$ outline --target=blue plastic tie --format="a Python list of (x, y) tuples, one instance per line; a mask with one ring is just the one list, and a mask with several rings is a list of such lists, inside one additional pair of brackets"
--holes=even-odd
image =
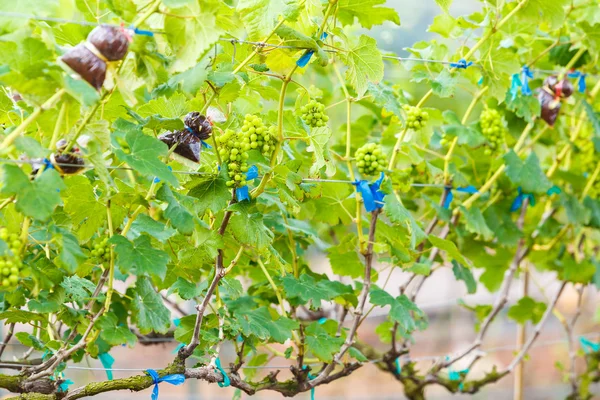
[(473, 63), (472, 61), (467, 62), (465, 59), (461, 59), (457, 62), (453, 62), (449, 65), (453, 68), (462, 69), (466, 69), (474, 64)]
[[(312, 387), (311, 390), (311, 400), (315, 400), (315, 387)], [(307, 376), (309, 380), (315, 379), (317, 377), (308, 372)], [(305, 364), (303, 367), (303, 370), (306, 370), (307, 368), (307, 366)]]
[(67, 379), (63, 381), (60, 383), (58, 388), (58, 392), (67, 392), (69, 387), (70, 386), (74, 384), (73, 380)]
[(533, 194), (529, 193), (523, 193), (521, 188), (519, 185), (518, 189), (518, 193), (513, 202), (510, 209), (511, 212), (514, 212), (520, 209), (522, 205), (524, 199), (528, 198), (531, 206), (535, 206), (535, 199)]
[(323, 324), (327, 321), (327, 318), (323, 317), (319, 319), (318, 322), (318, 323), (322, 325)]
[[(453, 199), (453, 194), (451, 186), (446, 186), (445, 189), (448, 192), (442, 207), (448, 210)], [(470, 194), (474, 194), (478, 192), (477, 187), (476, 189), (473, 185), (469, 185), (465, 187), (460, 187), (456, 189), (455, 190), (459, 192), (469, 193)]]
[(151, 396), (151, 400), (158, 400), (159, 390), (159, 383), (164, 382), (177, 386), (183, 384), (185, 380), (185, 376), (182, 374), (175, 374), (167, 375), (163, 377), (159, 377), (158, 372), (152, 369), (149, 369), (145, 371), (152, 379), (154, 386), (153, 391)]
[(229, 387), (231, 382), (230, 383), (230, 379), (225, 371), (222, 367), (220, 361), (221, 360), (217, 357), (215, 360), (215, 364), (218, 371), (222, 374), (223, 378), (223, 382), (218, 382), (219, 387)]
[(112, 368), (115, 360), (114, 359), (109, 353), (105, 352), (106, 353), (102, 353), (98, 354), (98, 358), (106, 371), (108, 381), (109, 380), (113, 380), (113, 373)]
[(516, 73), (512, 75), (511, 79), (511, 83), (510, 92), (512, 96), (512, 100), (513, 100), (517, 97), (519, 90), (522, 86), (522, 83), (519, 76), (519, 73)]
[(384, 173), (382, 172), (379, 179), (373, 183), (369, 184), (368, 180), (355, 180), (352, 184), (356, 186), (358, 192), (360, 192), (362, 196), (366, 211), (369, 212), (382, 208), (384, 204), (384, 198), (385, 194), (380, 191), (380, 186), (383, 181), (384, 177)]
[(402, 368), (400, 362), (400, 357), (398, 357), (397, 359), (396, 357), (395, 363), (396, 369), (396, 373), (397, 375), (401, 375)]
[[(242, 187), (235, 189), (236, 195), (237, 200), (240, 201), (249, 200), (249, 190), (247, 185)], [(258, 176), (258, 168), (254, 165), (249, 168), (249, 169), (246, 174), (246, 181), (253, 180), (257, 178)]]
[(583, 73), (580, 71), (575, 71), (568, 74), (568, 77), (573, 78), (577, 78), (578, 90), (580, 93), (584, 93), (586, 90), (586, 83), (585, 79), (587, 75), (587, 74)]
[(176, 318), (174, 319), (173, 320), (173, 324), (177, 327), (181, 326), (180, 325), (180, 318)]
[[(156, 177), (153, 179), (153, 183), (157, 184), (158, 183), (161, 181), (158, 177)], [(172, 167), (171, 166), (167, 166), (170, 171), (172, 171)]]
[[(462, 380), (462, 379), (461, 375), (464, 374), (468, 374), (469, 370), (468, 368), (458, 371), (453, 370), (451, 366), (450, 365), (448, 373), (449, 375), (449, 379), (452, 381), (457, 381)], [(464, 387), (463, 386), (463, 382), (461, 381), (459, 384), (459, 391), (462, 392)], [(446, 360), (449, 360), (449, 357), (447, 355)]]
[(480, 87), (484, 82), (484, 78), (485, 77), (481, 76), (477, 83)]
[(521, 91), (523, 95), (528, 96), (529, 96), (533, 93), (532, 92), (529, 86), (529, 80), (534, 78), (533, 72), (529, 69), (529, 67), (525, 65), (522, 68), (521, 77), (522, 75), (522, 87)]
[(129, 28), (132, 29), (135, 34), (140, 35), (152, 37), (154, 36), (154, 32), (146, 30), (143, 30), (133, 26)]
[(55, 169), (54, 165), (52, 163), (48, 158), (44, 158), (42, 162), (43, 162), (44, 168), (45, 170), (50, 169)]
[(599, 343), (595, 343), (582, 336), (580, 336), (579, 340), (582, 348), (587, 355), (591, 352), (596, 352), (600, 351), (600, 345)]
[(177, 354), (181, 348), (185, 347), (185, 344), (183, 343), (179, 343), (179, 344), (172, 352), (172, 354)]
[[(297, 66), (302, 68), (306, 66), (312, 57), (314, 53), (314, 50), (307, 50), (296, 62)], [(324, 31), (320, 39), (323, 40), (327, 38), (328, 34)]]
[(554, 185), (549, 189), (548, 188), (547, 194), (550, 196), (554, 194), (559, 194), (561, 193), (561, 189), (558, 186)]

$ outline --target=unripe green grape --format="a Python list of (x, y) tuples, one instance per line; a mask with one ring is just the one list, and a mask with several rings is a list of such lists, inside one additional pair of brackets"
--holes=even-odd
[(373, 143), (368, 143), (358, 149), (355, 153), (356, 162), (359, 173), (366, 175), (374, 175), (385, 170), (384, 166), (388, 163), (385, 157), (379, 144)]
[(417, 131), (423, 128), (427, 125), (427, 121), (429, 120), (429, 116), (427, 112), (417, 107), (412, 106), (405, 104), (403, 107), (407, 115), (406, 122), (406, 127)]
[(326, 107), (321, 103), (316, 100), (312, 99), (304, 106), (300, 110), (300, 115), (303, 121), (308, 125), (312, 127), (321, 127), (325, 125), (329, 118), (324, 112)]
[(481, 130), (487, 140), (487, 147), (484, 151), (484, 154), (488, 156), (501, 152), (504, 146), (506, 131), (502, 116), (496, 109), (488, 108), (486, 107), (481, 113), (479, 122)]
[(0, 275), (2, 278), (0, 282), (0, 290), (7, 291), (13, 290), (20, 278), (20, 269), (22, 265), (21, 256), (21, 251), (23, 250), (24, 244), (20, 239), (18, 233), (11, 233), (6, 227), (0, 228), (0, 238), (8, 243), (11, 253), (8, 253), (0, 257)]

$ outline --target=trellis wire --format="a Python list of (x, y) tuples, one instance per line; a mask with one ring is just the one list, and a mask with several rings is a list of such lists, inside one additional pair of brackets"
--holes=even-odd
[[(104, 371), (106, 370), (126, 372), (142, 372), (149, 368), (111, 368), (93, 367), (73, 366), (67, 365), (66, 369), (74, 370), (95, 371)], [(440, 359), (452, 353), (445, 353), (445, 354), (425, 356), (415, 357), (400, 357), (404, 361), (416, 362), (421, 361), (428, 361)], [(504, 345), (481, 350), (483, 354), (487, 355), (505, 351), (511, 351), (515, 350), (515, 345)], [(568, 343), (568, 339), (553, 339), (535, 343), (530, 349), (550, 346), (557, 344), (564, 344)], [(242, 366), (241, 369), (288, 369), (292, 365), (268, 365), (266, 366)], [(25, 364), (0, 363), (0, 368), (21, 367), (30, 367), (33, 365)], [(591, 332), (580, 335), (575, 335), (579, 337), (591, 338), (600, 336), (600, 332)], [(366, 361), (365, 363), (373, 364), (383, 361), (380, 359)], [(321, 365), (321, 363), (310, 363), (306, 365), (312, 366)], [(225, 367), (228, 369), (234, 369), (231, 367)], [(152, 368), (157, 370), (162, 368)]]

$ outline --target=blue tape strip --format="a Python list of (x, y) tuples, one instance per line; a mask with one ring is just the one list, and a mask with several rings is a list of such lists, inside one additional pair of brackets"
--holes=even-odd
[[(315, 389), (313, 386), (311, 389), (311, 400), (315, 400)], [(309, 380), (315, 379), (317, 377), (308, 372), (307, 376)], [(305, 364), (303, 367), (303, 370), (306, 370), (307, 368), (307, 366)]]
[[(443, 208), (448, 209), (453, 199), (453, 194), (451, 186), (446, 186), (444, 190), (448, 192), (447, 194), (444, 202), (442, 205)], [(463, 187), (459, 187), (455, 189), (456, 191), (461, 192), (472, 194), (476, 193), (478, 192), (477, 188), (472, 185), (470, 185)]]
[(115, 360), (114, 359), (109, 353), (100, 353), (99, 355), (98, 353), (98, 358), (106, 371), (108, 381), (109, 380), (113, 380), (113, 375), (112, 368)]
[[(307, 50), (296, 62), (297, 66), (302, 68), (306, 66), (312, 57), (314, 53), (314, 50)], [(321, 40), (323, 40), (327, 38), (328, 35), (325, 31), (321, 36)]]
[(60, 383), (57, 391), (63, 393), (68, 391), (69, 386), (73, 385), (74, 383), (72, 380), (68, 379), (67, 379)]
[[(249, 191), (248, 186), (245, 186), (235, 189), (236, 195), (236, 199), (239, 201), (249, 200)], [(246, 174), (246, 181), (253, 180), (257, 178), (258, 176), (258, 168), (254, 165), (249, 168), (249, 169)]]
[(461, 59), (457, 62), (454, 62), (450, 63), (450, 66), (454, 68), (461, 69), (466, 69), (474, 64), (473, 63), (472, 61), (467, 62), (465, 59)]
[(525, 198), (529, 199), (529, 202), (531, 206), (535, 206), (535, 198), (533, 194), (529, 193), (523, 193), (521, 187), (519, 186), (517, 190), (518, 192), (517, 196), (516, 196), (511, 205), (510, 212), (514, 212), (520, 209)]
[(551, 196), (551, 195), (556, 194), (560, 194), (561, 192), (561, 190), (558, 186), (554, 185), (549, 189), (548, 188), (547, 194)]
[(318, 322), (320, 324), (324, 324), (327, 320), (327, 318), (323, 317), (319, 319)]
[(360, 192), (362, 196), (366, 211), (371, 212), (384, 206), (384, 198), (385, 194), (380, 191), (380, 186), (383, 181), (384, 177), (384, 173), (382, 172), (379, 179), (373, 183), (369, 184), (369, 182), (365, 180), (357, 180), (352, 184), (356, 186), (358, 192)]
[(152, 379), (154, 386), (153, 391), (151, 397), (152, 400), (158, 400), (159, 392), (159, 383), (164, 382), (177, 386), (183, 384), (185, 380), (185, 376), (182, 374), (177, 374), (167, 375), (163, 377), (159, 377), (158, 372), (152, 369), (149, 369), (145, 371)]
[(529, 67), (525, 65), (522, 68), (521, 76), (522, 84), (521, 93), (526, 96), (531, 96), (532, 92), (529, 86), (529, 80), (534, 78), (533, 72), (529, 69)]
[(44, 158), (42, 162), (43, 162), (44, 168), (45, 170), (50, 169), (55, 169), (54, 165), (52, 163), (48, 158)]
[(511, 79), (511, 83), (510, 92), (513, 100), (517, 97), (519, 90), (522, 86), (522, 83), (519, 76), (519, 73), (516, 73), (512, 75)]
[(588, 354), (591, 352), (596, 352), (600, 351), (600, 345), (599, 343), (595, 343), (582, 336), (579, 338), (580, 344), (585, 353)]
[(575, 71), (568, 74), (568, 77), (573, 78), (577, 78), (578, 90), (580, 93), (584, 93), (586, 90), (586, 83), (585, 79), (587, 75), (587, 74), (583, 73), (580, 71)]
[(152, 37), (154, 36), (154, 32), (137, 28), (133, 28), (133, 32), (138, 35), (140, 35)]
[(396, 369), (396, 373), (397, 375), (401, 375), (402, 369), (400, 362), (400, 357), (396, 358), (395, 363)]
[(222, 367), (220, 361), (221, 360), (217, 357), (215, 360), (215, 364), (217, 369), (223, 376), (223, 382), (218, 382), (219, 387), (226, 387), (230, 386), (230, 379), (225, 371)]

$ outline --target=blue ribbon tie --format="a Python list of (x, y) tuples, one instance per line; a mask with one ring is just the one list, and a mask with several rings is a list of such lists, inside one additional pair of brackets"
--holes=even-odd
[[(248, 186), (244, 186), (239, 188), (235, 189), (236, 193), (236, 197), (238, 201), (250, 200), (249, 199), (249, 191)], [(258, 168), (254, 165), (249, 168), (249, 169), (246, 174), (246, 181), (253, 180), (257, 178), (258, 176)]]
[(596, 352), (600, 351), (600, 345), (599, 343), (595, 343), (582, 336), (579, 338), (580, 344), (585, 353), (587, 354), (591, 352)]
[(578, 90), (580, 93), (584, 93), (586, 90), (586, 83), (585, 79), (587, 75), (587, 74), (583, 73), (580, 71), (575, 71), (568, 74), (569, 79), (570, 78), (577, 78)]
[[(452, 188), (451, 186), (446, 186), (445, 189), (448, 193), (447, 194), (444, 202), (442, 206), (443, 208), (448, 209), (453, 199), (453, 195)], [(459, 192), (469, 193), (470, 194), (474, 194), (478, 192), (477, 187), (476, 189), (473, 185), (469, 185), (465, 187), (460, 187), (456, 189), (455, 190)]]
[(513, 202), (511, 205), (510, 212), (514, 212), (520, 209), (522, 205), (524, 199), (529, 199), (529, 202), (531, 206), (535, 206), (535, 199), (533, 194), (529, 193), (527, 194), (522, 192), (522, 190), (520, 186), (519, 185), (518, 189), (518, 193)]
[(322, 325), (323, 324), (327, 321), (327, 318), (323, 317), (319, 319), (318, 322), (318, 323)]
[(384, 204), (384, 199), (385, 194), (379, 190), (384, 178), (384, 173), (382, 172), (378, 180), (371, 184), (365, 180), (357, 180), (352, 184), (356, 186), (358, 192), (360, 192), (362, 196), (366, 211), (369, 212), (382, 208)]
[(75, 383), (71, 380), (69, 379), (65, 379), (67, 380), (64, 380), (59, 384), (58, 391), (63, 393), (68, 391), (69, 386), (73, 385)]
[(512, 96), (512, 101), (516, 98), (520, 88), (522, 87), (522, 83), (519, 76), (519, 73), (516, 73), (512, 75), (511, 79), (511, 83), (510, 92)]
[(529, 86), (529, 80), (534, 78), (533, 73), (529, 68), (528, 66), (524, 65), (522, 68), (521, 77), (522, 75), (522, 86), (521, 93), (526, 96), (531, 96), (532, 92)]
[(400, 362), (400, 357), (396, 358), (395, 363), (396, 369), (396, 373), (397, 375), (401, 375), (402, 368)]
[(152, 37), (154, 36), (154, 33), (152, 31), (144, 30), (135, 27), (132, 29), (135, 34), (140, 35)]
[(152, 369), (147, 369), (145, 372), (151, 377), (154, 385), (153, 391), (151, 396), (151, 400), (158, 400), (159, 390), (159, 383), (164, 382), (177, 386), (183, 384), (185, 380), (185, 376), (182, 374), (175, 374), (167, 375), (163, 377), (159, 377), (158, 372)]
[(467, 62), (465, 59), (461, 59), (457, 62), (453, 62), (449, 65), (453, 68), (462, 69), (466, 69), (474, 64), (473, 63), (472, 61)]
[(229, 387), (231, 382), (230, 383), (230, 379), (225, 371), (222, 367), (220, 361), (221, 360), (217, 357), (215, 360), (215, 365), (218, 371), (222, 374), (223, 378), (223, 382), (218, 382), (219, 387)]
[(172, 354), (177, 354), (181, 348), (185, 347), (185, 344), (183, 343), (179, 343), (179, 344), (172, 352)]
[(554, 194), (559, 194), (561, 193), (561, 189), (558, 186), (554, 185), (549, 189), (548, 188), (547, 194), (550, 196)]
[(55, 169), (54, 165), (52, 163), (48, 158), (45, 158), (42, 160), (44, 167), (45, 170), (50, 169)]
[[(314, 50), (307, 50), (296, 62), (297, 66), (302, 68), (306, 66), (312, 57), (314, 53)], [(327, 38), (328, 34), (324, 31), (320, 39), (323, 40)]]
[(98, 358), (102, 364), (102, 365), (106, 371), (108, 381), (109, 380), (113, 380), (113, 374), (112, 367), (115, 361), (113, 357), (108, 353), (100, 353), (99, 355), (98, 353)]
[[(315, 400), (315, 389), (313, 386), (311, 389), (311, 400)], [(309, 380), (315, 379), (317, 377), (308, 372), (307, 376)], [(307, 368), (307, 366), (305, 364), (303, 367), (303, 370), (306, 370)]]
[[(462, 379), (461, 375), (464, 374), (468, 374), (469, 370), (469, 368), (458, 371), (453, 370), (451, 366), (450, 365), (448, 373), (449, 375), (449, 379), (452, 381), (457, 381), (462, 380)], [(461, 381), (459, 384), (459, 391), (462, 392), (463, 390), (463, 382)], [(449, 357), (446, 357), (446, 360), (449, 360)]]

